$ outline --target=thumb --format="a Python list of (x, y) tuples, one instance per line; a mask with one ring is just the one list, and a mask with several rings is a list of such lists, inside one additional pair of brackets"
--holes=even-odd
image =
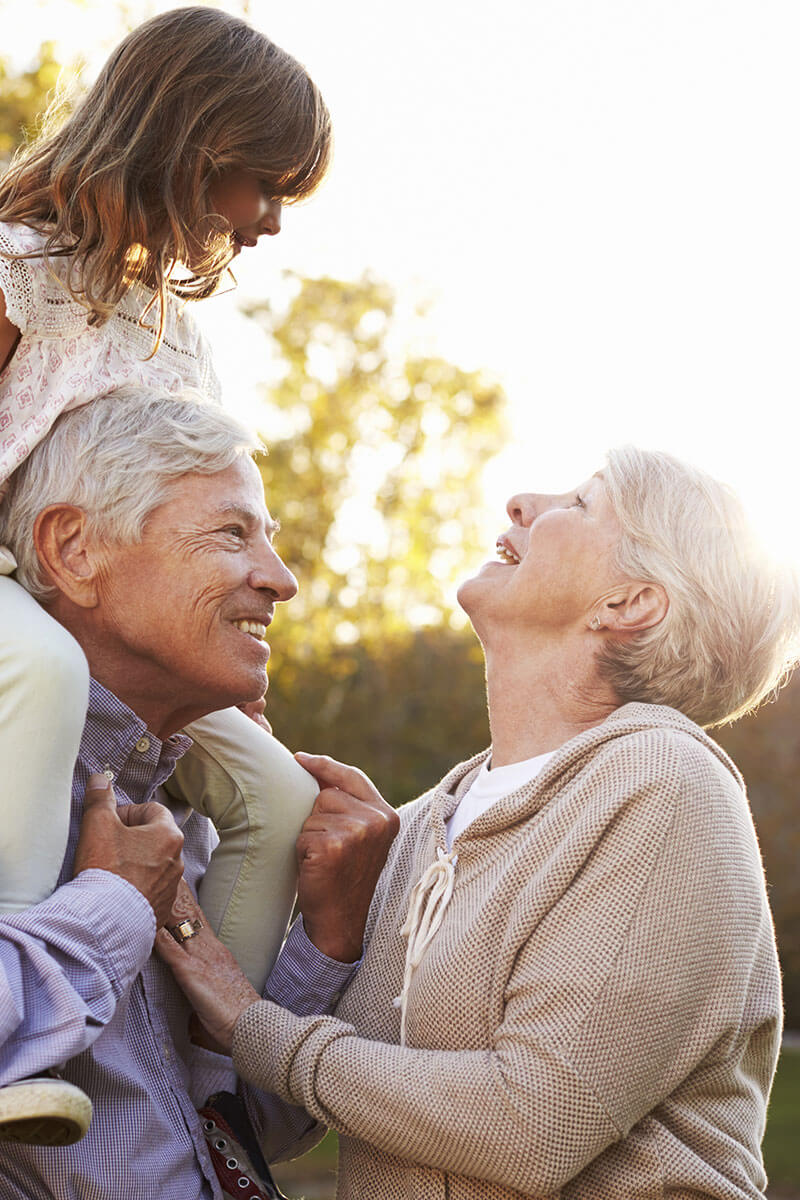
[(110, 780), (103, 774), (97, 773), (89, 776), (85, 791), (84, 802), (84, 812), (92, 809), (109, 808), (116, 811), (114, 792)]

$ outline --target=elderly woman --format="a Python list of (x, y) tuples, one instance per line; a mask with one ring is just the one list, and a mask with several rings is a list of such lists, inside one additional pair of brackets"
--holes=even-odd
[[(800, 620), (795, 584), (768, 569), (746, 532), (738, 504), (724, 486), (666, 456), (627, 449), (612, 453), (605, 469), (565, 496), (518, 494), (507, 505), (512, 525), (497, 539), (500, 561), (486, 564), (458, 593), (485, 651), (492, 746), (451, 771), (436, 788), (401, 810), (401, 827), (372, 903), (361, 968), (332, 1016), (299, 1017), (257, 997), (207, 929), (180, 947), (161, 934), (162, 950), (205, 1024), (245, 1078), (303, 1107), (341, 1134), (339, 1197), (502, 1200), (559, 1195), (564, 1200), (761, 1197), (766, 1182), (759, 1149), (781, 1026), (779, 971), (758, 849), (741, 779), (733, 763), (702, 729), (740, 716), (776, 687), (788, 667)], [(371, 786), (360, 773), (325, 759), (300, 756), (322, 785), (366, 798)]]

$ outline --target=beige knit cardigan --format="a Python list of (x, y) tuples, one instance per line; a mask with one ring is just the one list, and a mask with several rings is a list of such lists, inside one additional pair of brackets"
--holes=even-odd
[(333, 1017), (298, 1017), (265, 1001), (246, 1010), (234, 1031), (234, 1061), (241, 1076), (301, 1106), (342, 1134), (338, 1197), (365, 1200), (506, 1200), (557, 1195), (567, 1200), (693, 1200), (761, 1197), (766, 1182), (759, 1149), (780, 1037), (780, 976), (758, 849), (740, 777), (722, 750), (688, 719), (668, 708), (631, 704), (560, 748), (538, 777), (494, 805), (458, 837), (454, 890), (440, 927), (414, 975), (408, 998), (408, 1047), (398, 1046), (400, 1017), (393, 1000), (402, 989), (406, 945), (401, 933), (411, 889), (445, 844), (445, 823), (486, 754), (455, 768), (435, 790), (402, 809), (402, 825), (373, 901), (363, 964)]

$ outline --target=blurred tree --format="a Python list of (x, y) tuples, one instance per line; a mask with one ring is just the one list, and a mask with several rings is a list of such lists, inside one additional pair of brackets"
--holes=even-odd
[(359, 640), (373, 644), (410, 625), (439, 624), (450, 615), (443, 594), (481, 545), (482, 467), (502, 446), (504, 396), (498, 384), (483, 371), (468, 372), (440, 358), (406, 355), (398, 346), (393, 320), (394, 297), (387, 285), (365, 278), (355, 282), (293, 277), (294, 296), (280, 313), (261, 303), (247, 311), (272, 337), (283, 374), (269, 394), (274, 426), (286, 431), (268, 436), (269, 454), (262, 466), (268, 498), (285, 524), (280, 547), (301, 578), (301, 594), (283, 616), (281, 642), (298, 666), (332, 646)]
[(716, 734), (717, 738), (738, 765), (745, 779), (762, 852), (784, 976), (784, 995), (787, 1028), (800, 1029), (800, 807), (798, 803), (798, 781), (800, 777), (800, 742), (797, 731), (800, 726), (800, 672), (782, 693), (776, 703), (765, 705), (755, 714)]
[(295, 293), (280, 312), (262, 303), (248, 310), (271, 337), (282, 376), (270, 391), (269, 456), (261, 462), (269, 504), (283, 521), (279, 549), (300, 578), (300, 595), (279, 614), (268, 715), (290, 745), (333, 754), (368, 770), (392, 802), (400, 804), (436, 781), (458, 758), (471, 755), (488, 743), (481, 652), (472, 634), (449, 627), (452, 614), (444, 594), (463, 574), (483, 543), (481, 475), (485, 463), (501, 448), (504, 434), (504, 394), (486, 372), (468, 372), (440, 358), (404, 353), (395, 333), (393, 292), (369, 277), (355, 282), (291, 277)]
[(59, 95), (58, 103), (66, 108), (68, 102), (62, 90), (69, 83), (75, 80), (79, 66), (75, 63), (65, 67), (58, 59), (54, 42), (46, 41), (40, 45), (36, 59), (26, 71), (12, 71), (7, 57), (0, 57), (0, 169), (9, 162), (16, 148), (36, 131), (52, 99)]
[(470, 757), (489, 744), (482, 651), (472, 632), (441, 626), (393, 634), (373, 645), (365, 641), (349, 646), (333, 646), (314, 663), (298, 669), (291, 650), (284, 647), (283, 610), (274, 641), (274, 661), (271, 673), (269, 713), (277, 734), (293, 748), (328, 754), (361, 767), (372, 778), (390, 803), (401, 805), (436, 783), (456, 762)]

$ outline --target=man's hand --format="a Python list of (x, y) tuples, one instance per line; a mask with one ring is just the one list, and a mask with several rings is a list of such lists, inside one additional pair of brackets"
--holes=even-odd
[(127, 805), (117, 809), (111, 784), (104, 775), (91, 775), (87, 785), (80, 834), (74, 862), (74, 876), (90, 868), (107, 870), (124, 878), (141, 892), (153, 908), (158, 927), (170, 917), (177, 889), (183, 873), (183, 836), (167, 809), (157, 802)]
[(298, 903), (309, 939), (328, 957), (343, 962), (352, 962), (360, 957), (366, 920), (374, 889), (399, 826), (398, 815), (383, 799), (363, 772), (326, 757), (297, 753), (297, 761), (316, 778), (322, 788), (296, 842), (298, 870)]

